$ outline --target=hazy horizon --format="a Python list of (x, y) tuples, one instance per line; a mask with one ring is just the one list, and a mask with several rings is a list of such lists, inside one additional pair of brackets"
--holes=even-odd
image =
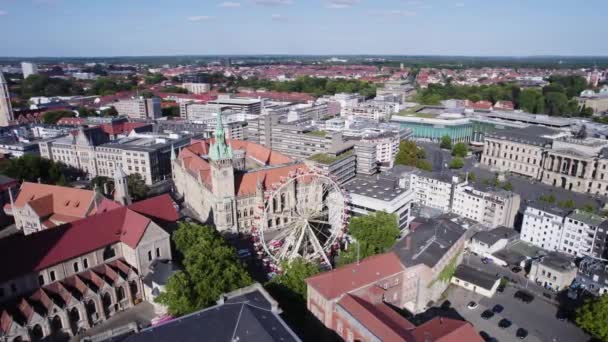
[(110, 0), (84, 3), (76, 0), (0, 0), (0, 30), (6, 33), (0, 37), (0, 55), (27, 58), (51, 58), (56, 57), (89, 58), (166, 56), (271, 55), (345, 56), (352, 55), (391, 56), (503, 57), (608, 57), (608, 46), (602, 43), (608, 30), (603, 24), (608, 8), (608, 2), (600, 0), (587, 0), (582, 7), (580, 1), (520, 0), (303, 0), (243, 0), (223, 1), (177, 0), (170, 2), (159, 0)]

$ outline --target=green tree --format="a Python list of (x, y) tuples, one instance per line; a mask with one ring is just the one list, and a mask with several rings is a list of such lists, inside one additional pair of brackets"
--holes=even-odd
[(83, 117), (97, 116), (97, 112), (93, 109), (88, 108), (84, 107), (79, 107), (77, 111), (79, 112), (78, 117), (80, 117), (85, 118)]
[(67, 166), (61, 162), (57, 162), (31, 154), (27, 154), (21, 157), (12, 159), (0, 165), (0, 173), (19, 180), (31, 182), (35, 182), (40, 181), (47, 184), (66, 185), (68, 181), (82, 175), (81, 171)]
[(447, 135), (443, 135), (440, 142), (440, 148), (444, 149), (448, 149), (448, 150), (452, 148), (452, 143), (451, 138)]
[(473, 182), (476, 181), (477, 176), (476, 175), (474, 172), (469, 172), (468, 175), (468, 180)]
[(420, 159), (416, 161), (416, 167), (419, 169), (427, 171), (432, 171), (432, 167), (431, 163), (428, 160)]
[(593, 299), (586, 302), (576, 311), (575, 322), (579, 327), (588, 332), (596, 338), (602, 341), (608, 341), (608, 323), (608, 295), (603, 295), (598, 298)]
[(468, 148), (466, 144), (462, 142), (460, 142), (455, 144), (452, 150), (452, 156), (460, 157), (462, 158), (466, 157), (466, 156), (468, 152)]
[(281, 265), (282, 273), (276, 276), (265, 286), (276, 289), (283, 288), (290, 294), (289, 296), (293, 300), (299, 301), (304, 304), (306, 303), (307, 286), (304, 280), (320, 272), (319, 266), (317, 264), (309, 262), (301, 258), (298, 258), (291, 261), (282, 263)]
[(361, 259), (373, 255), (385, 252), (391, 248), (395, 243), (400, 232), (398, 227), (397, 218), (394, 214), (389, 214), (383, 211), (379, 211), (369, 215), (361, 216), (352, 218), (349, 225), (349, 233), (355, 238), (356, 243), (352, 244), (347, 251), (341, 254), (339, 261), (341, 265), (347, 264), (357, 260), (357, 256)]
[(108, 195), (112, 193), (114, 189), (114, 183), (113, 179), (108, 177), (102, 176), (95, 176), (91, 181), (91, 189), (93, 189), (97, 188), (99, 192), (104, 192), (107, 187), (107, 191), (106, 195)]
[(67, 96), (83, 94), (83, 89), (76, 83), (72, 81), (59, 78), (51, 78), (47, 75), (39, 74), (31, 75), (22, 81), (20, 88), (22, 97), (26, 99), (35, 96)]
[(144, 82), (149, 85), (152, 85), (157, 84), (167, 79), (161, 74), (159, 73), (152, 73), (154, 74), (149, 74), (144, 77)]
[(545, 94), (545, 110), (546, 114), (554, 116), (561, 116), (567, 114), (568, 104), (568, 99), (564, 93), (554, 92), (549, 92)]
[(131, 174), (127, 176), (127, 183), (130, 196), (133, 201), (137, 201), (146, 198), (148, 194), (149, 189), (145, 182), (140, 174)]
[(523, 89), (520, 94), (519, 99), (519, 108), (524, 110), (530, 113), (539, 113), (537, 105), (540, 98), (544, 103), (544, 99), (542, 99), (542, 93), (536, 89)]
[(452, 159), (449, 165), (450, 168), (453, 169), (459, 169), (463, 167), (464, 165), (464, 161), (461, 159), (463, 158), (456, 157)]
[(407, 140), (408, 141), (401, 141), (399, 146), (399, 150), (395, 158), (395, 164), (400, 165), (416, 166), (416, 162), (418, 158), (418, 151), (419, 149), (415, 143), (415, 142)]
[(594, 213), (596, 211), (596, 207), (595, 204), (590, 202), (591, 203), (586, 203), (581, 209), (586, 212), (590, 213)]
[(178, 106), (170, 106), (172, 107), (168, 107), (162, 108), (162, 116), (171, 117), (179, 117), (180, 115), (180, 110)]
[(558, 206), (561, 208), (568, 209), (573, 209), (576, 207), (576, 203), (571, 199), (567, 199), (569, 200), (566, 200), (558, 202)]
[(111, 116), (115, 117), (118, 116), (119, 113), (118, 112), (115, 108), (116, 107), (112, 106), (108, 108), (103, 110), (101, 113), (101, 116)]
[(513, 190), (513, 187), (511, 183), (509, 182), (505, 182), (507, 183), (504, 183), (502, 187), (504, 190), (511, 191)]
[(48, 111), (43, 113), (42, 118), (43, 123), (48, 124), (56, 124), (61, 118), (68, 117), (74, 117), (75, 113), (71, 111), (65, 110), (55, 110), (53, 111)]
[(551, 194), (547, 195), (543, 194), (544, 195), (540, 195), (538, 199), (541, 203), (542, 202), (550, 204), (554, 204), (556, 202), (556, 198), (555, 195)]
[(241, 262), (237, 258), (235, 250), (211, 227), (184, 223), (180, 223), (179, 227), (175, 232), (173, 238), (177, 250), (181, 256), (184, 269), (175, 273), (169, 279), (165, 291), (158, 296), (156, 301), (167, 306), (170, 314), (174, 316), (180, 316), (215, 304), (221, 294), (250, 285), (252, 281)]

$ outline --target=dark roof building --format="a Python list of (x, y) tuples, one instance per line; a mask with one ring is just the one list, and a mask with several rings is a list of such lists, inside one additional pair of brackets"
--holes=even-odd
[(158, 326), (145, 329), (138, 333), (128, 337), (123, 341), (130, 342), (162, 342), (166, 341), (195, 342), (203, 341), (214, 342), (231, 342), (235, 341), (244, 342), (269, 342), (273, 341), (296, 342), (300, 340), (286, 324), (279, 315), (281, 311), (277, 303), (264, 289), (260, 284), (256, 284), (223, 295), (218, 301), (216, 305), (173, 320)]

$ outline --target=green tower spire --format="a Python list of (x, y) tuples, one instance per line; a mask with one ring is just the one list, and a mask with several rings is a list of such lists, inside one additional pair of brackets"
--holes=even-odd
[(216, 128), (214, 134), (215, 138), (215, 142), (211, 144), (210, 148), (209, 157), (211, 160), (215, 160), (232, 159), (233, 153), (230, 145), (227, 144), (226, 141), (222, 118), (221, 109), (217, 115), (217, 123)]

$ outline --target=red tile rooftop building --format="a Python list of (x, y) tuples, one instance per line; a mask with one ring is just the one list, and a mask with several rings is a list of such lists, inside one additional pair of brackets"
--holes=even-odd
[(479, 342), (483, 341), (469, 322), (437, 317), (417, 327), (388, 306), (402, 307), (404, 294), (410, 290), (408, 283), (404, 281), (405, 269), (396, 253), (391, 252), (370, 257), (360, 262), (351, 264), (311, 277), (307, 279), (307, 307), (325, 326), (334, 331), (346, 341), (366, 341), (443, 342)]

